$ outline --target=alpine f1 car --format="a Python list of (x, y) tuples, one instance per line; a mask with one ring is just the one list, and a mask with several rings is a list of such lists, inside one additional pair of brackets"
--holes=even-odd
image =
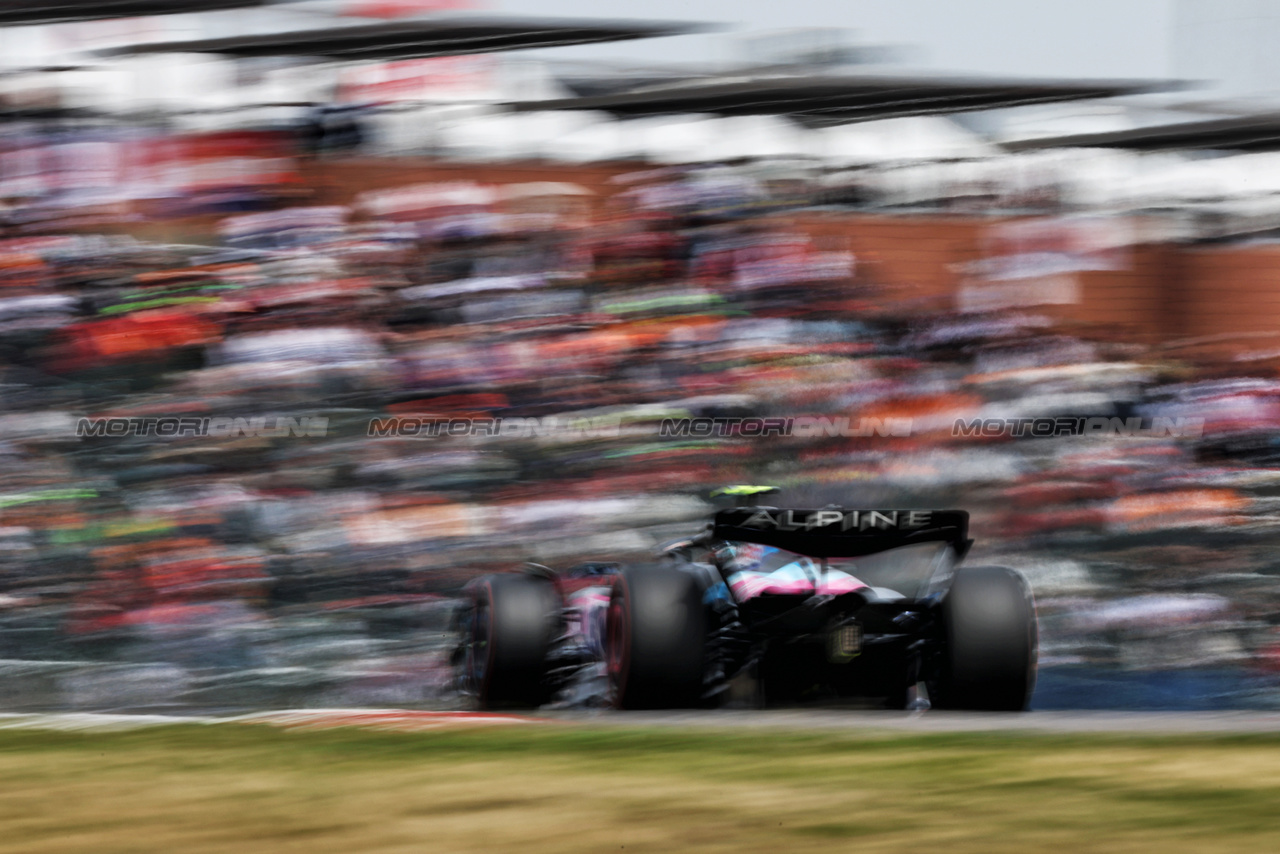
[(732, 688), (763, 704), (853, 700), (896, 707), (1018, 711), (1027, 707), (1037, 673), (1037, 617), (1030, 589), (1020, 574), (1004, 567), (959, 565), (971, 546), (967, 511), (850, 509), (834, 506), (811, 509), (782, 509), (755, 504), (768, 487), (733, 487), (718, 493), (739, 496), (738, 507), (717, 512), (703, 532), (663, 546), (654, 562), (638, 565), (586, 563), (561, 572), (530, 564), (523, 573), (489, 575), (470, 582), (454, 619), (457, 641), (452, 657), (458, 688), (484, 708), (535, 707), (561, 698), (593, 673), (607, 673), (607, 701), (621, 708), (714, 707)]

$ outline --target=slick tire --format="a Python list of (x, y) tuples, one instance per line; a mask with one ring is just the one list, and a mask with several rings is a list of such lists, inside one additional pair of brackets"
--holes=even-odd
[(545, 677), (549, 650), (557, 633), (561, 604), (558, 592), (551, 580), (530, 575), (502, 574), (479, 579), (471, 588), (470, 641), (463, 665), (480, 709), (535, 708), (549, 700)]
[(612, 591), (608, 613), (606, 640), (606, 661), (614, 706), (625, 709), (690, 708), (698, 705), (702, 694), (706, 652), (707, 620), (700, 581), (692, 574), (670, 566), (651, 565), (625, 568), (619, 572)]
[(1027, 709), (1035, 685), (1038, 647), (1038, 623), (1032, 594), (1023, 576), (1012, 569), (994, 566), (974, 566), (958, 568), (941, 608), (943, 639), (938, 672), (929, 685), (931, 702), (935, 708), (989, 711), (1023, 711)]

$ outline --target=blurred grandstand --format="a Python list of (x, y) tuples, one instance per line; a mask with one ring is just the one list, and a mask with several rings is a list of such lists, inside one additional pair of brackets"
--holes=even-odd
[[(451, 595), (474, 574), (518, 565), (639, 556), (707, 513), (707, 490), (727, 482), (777, 482), (794, 502), (968, 507), (981, 557), (1026, 570), (1043, 610), (1041, 705), (1280, 706), (1280, 568), (1277, 546), (1280, 320), (1274, 300), (1277, 163), (1252, 134), (1236, 155), (1143, 154), (1134, 131), (1073, 146), (1070, 134), (1011, 141), (947, 117), (1023, 105), (1122, 97), (1115, 111), (1166, 117), (1173, 107), (1131, 100), (1165, 83), (954, 79), (850, 69), (844, 52), (829, 67), (620, 71), (588, 77), (556, 63), (458, 60), (484, 29), (486, 50), (674, 34), (680, 25), (442, 17), (383, 26), (321, 19), (294, 38), (253, 33), (183, 40), (153, 21), (145, 42), (82, 30), (67, 70), (11, 69), (0, 128), (0, 578), (0, 707), (7, 709), (231, 709), (315, 705), (436, 705), (450, 702), (442, 652)], [(614, 435), (371, 437), (370, 420), (390, 418), (609, 417), (622, 426)], [(910, 435), (662, 437), (663, 419), (806, 416), (910, 420)], [(957, 420), (1080, 417), (1191, 419), (1204, 429), (1166, 436), (957, 434)], [(236, 428), (221, 435), (85, 435), (83, 419), (319, 419), (309, 434)], [(200, 49), (226, 57), (324, 53), (325, 62), (189, 57)], [(374, 32), (391, 64), (349, 64)], [(139, 80), (170, 60), (178, 83)]]

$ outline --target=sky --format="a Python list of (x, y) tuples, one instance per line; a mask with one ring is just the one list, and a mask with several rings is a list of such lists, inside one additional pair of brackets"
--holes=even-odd
[[(856, 44), (897, 48), (902, 66), (939, 71), (1035, 77), (1156, 78), (1176, 76), (1173, 60), (1174, 7), (1185, 0), (1066, 0), (1046, 3), (1041, 0), (642, 0), (419, 0), (464, 14), (468, 5), (480, 11), (539, 17), (624, 18), (694, 21), (728, 25), (726, 32), (569, 48), (537, 53), (564, 58), (621, 61), (724, 63), (741, 57), (741, 41), (736, 36), (805, 27), (831, 27), (848, 31)], [(163, 24), (170, 38), (220, 35), (240, 31), (325, 24), (325, 19), (312, 14), (240, 10), (200, 16), (201, 28), (185, 32), (182, 22), (193, 16), (176, 16)], [(36, 45), (24, 31), (14, 31), (14, 38), (5, 39), (6, 54), (35, 54), (54, 46)], [(358, 5), (363, 0), (311, 0), (303, 6), (333, 9)], [(147, 21), (90, 24), (92, 32), (149, 25)], [(1275, 0), (1215, 0), (1239, 17), (1247, 4)]]
[[(494, 11), (525, 15), (693, 20), (734, 25), (735, 33), (800, 27), (839, 27), (854, 31), (857, 43), (906, 47), (905, 63), (911, 67), (984, 74), (1053, 77), (1143, 78), (1172, 76), (1173, 0), (930, 0), (645, 0), (641, 2), (602, 2), (590, 0), (490, 0), (485, 6)], [(557, 50), (560, 57), (666, 61), (725, 61), (733, 56), (732, 38), (723, 33)]]

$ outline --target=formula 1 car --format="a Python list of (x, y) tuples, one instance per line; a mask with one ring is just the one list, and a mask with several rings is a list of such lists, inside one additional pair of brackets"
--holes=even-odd
[(958, 565), (970, 547), (967, 512), (955, 510), (781, 509), (755, 503), (769, 487), (730, 487), (717, 493), (738, 496), (738, 506), (717, 512), (702, 533), (661, 546), (654, 562), (640, 565), (585, 563), (561, 573), (531, 563), (525, 572), (484, 576), (469, 584), (454, 619), (457, 641), (452, 657), (457, 687), (483, 708), (535, 707), (563, 698), (592, 673), (607, 673), (607, 702), (621, 708), (679, 708), (716, 706), (738, 685), (752, 704), (860, 701), (896, 708), (935, 708), (1018, 711), (1026, 708), (1035, 683), (1038, 641), (1036, 612), (1030, 589), (1020, 574), (1004, 567)]

